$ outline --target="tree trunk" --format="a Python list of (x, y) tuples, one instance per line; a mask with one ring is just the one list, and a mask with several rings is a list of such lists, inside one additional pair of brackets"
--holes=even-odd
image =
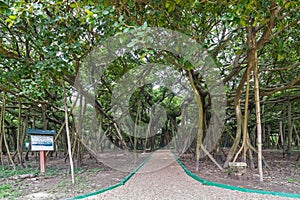
[(188, 71), (189, 79), (191, 85), (195, 96), (196, 98), (197, 103), (199, 111), (198, 128), (196, 148), (196, 171), (200, 170), (199, 169), (200, 149), (201, 150), (203, 135), (203, 104), (200, 96), (197, 90), (193, 80), (192, 75), (190, 71)]
[(234, 142), (228, 154), (225, 162), (223, 166), (225, 168), (227, 168), (229, 164), (230, 161), (232, 160), (237, 149), (241, 138), (242, 128), (242, 115), (240, 105), (240, 100), (242, 93), (242, 89), (247, 79), (247, 70), (246, 70), (243, 75), (242, 79), (240, 82), (236, 91), (235, 100), (234, 99), (235, 109), (235, 113), (237, 121), (237, 125), (236, 136), (234, 140)]
[[(83, 95), (81, 95), (81, 87), (78, 92), (79, 97), (78, 96), (76, 99), (76, 103), (78, 101), (78, 97), (79, 98), (79, 108), (78, 124), (78, 128), (76, 136), (76, 138), (75, 143), (76, 141), (78, 145), (77, 148), (77, 167), (79, 163), (80, 167), (82, 163), (82, 153), (81, 143), (79, 139), (82, 135), (82, 127), (83, 129), (82, 122), (83, 100)], [(99, 131), (103, 131), (102, 130), (102, 127), (100, 127)], [(74, 126), (72, 127), (75, 127), (75, 123), (73, 119), (73, 122)], [(99, 146), (101, 149), (101, 145), (99, 142)], [(74, 129), (74, 133), (76, 132)], [(101, 136), (101, 132), (100, 133)]]
[(230, 161), (232, 160), (237, 149), (241, 138), (242, 128), (242, 116), (240, 106), (240, 100), (236, 100), (235, 106), (235, 110), (237, 122), (237, 126), (236, 135), (234, 142), (228, 154), (225, 162), (223, 166), (225, 168), (227, 168), (229, 164)]
[(284, 142), (283, 127), (283, 123), (281, 120), (279, 123), (279, 132), (281, 143), (282, 149), (284, 154), (285, 147), (283, 146), (285, 146)]
[(47, 107), (46, 105), (42, 105), (42, 109), (43, 123), (43, 129), (46, 130), (47, 130), (48, 126), (48, 123), (46, 115)]
[(249, 98), (250, 80), (250, 73), (252, 69), (252, 67), (250, 64), (247, 69), (247, 80), (246, 93), (246, 97), (244, 109), (244, 116), (243, 133), (243, 143), (244, 147), (243, 152), (243, 157), (242, 157), (244, 162), (246, 162), (246, 157), (247, 149), (247, 144), (246, 142), (248, 134), (248, 112)]
[[(4, 151), (3, 144), (3, 137), (2, 126), (2, 122), (4, 123), (3, 115), (4, 109), (4, 104), (2, 100), (2, 103), (0, 115), (0, 157), (2, 169), (2, 170), (6, 169), (4, 167), (3, 152)], [(3, 96), (5, 95), (3, 91)]]
[(300, 146), (300, 136), (298, 134), (296, 127), (296, 125), (293, 125), (293, 126), (295, 133), (297, 139), (296, 146)]
[(270, 139), (271, 131), (271, 127), (269, 123), (267, 126), (267, 128), (266, 141), (266, 145), (268, 149), (270, 149), (271, 143)]
[[(238, 113), (239, 111), (239, 116), (237, 115), (237, 116), (239, 119), (237, 125), (238, 126), (242, 127), (243, 138), (242, 141), (242, 145), (240, 149), (234, 158), (233, 162), (235, 162), (237, 158), (241, 151), (243, 151), (242, 159), (244, 163), (245, 162), (246, 162), (247, 145), (247, 143), (246, 143), (248, 131), (247, 132), (248, 124), (248, 109), (249, 99), (250, 77), (250, 73), (253, 66), (252, 67), (251, 63), (248, 63), (248, 66), (246, 71), (247, 75), (246, 95), (245, 103), (244, 108), (244, 117), (243, 126), (242, 123), (242, 117), (241, 108), (239, 107)], [(237, 114), (237, 110), (236, 113)]]
[(5, 132), (5, 114), (6, 106), (5, 108), (6, 102), (6, 96), (5, 92), (3, 92), (2, 109), (2, 127), (0, 127), (0, 129), (2, 133), (5, 147), (7, 152), (8, 158), (8, 164), (10, 161), (12, 165), (14, 170), (15, 170), (15, 163), (14, 163), (10, 153), (9, 145), (8, 145)]
[[(27, 114), (24, 121), (24, 123), (22, 133), (21, 139), (21, 143), (23, 146), (26, 136), (26, 132), (28, 128), (28, 120), (29, 116)], [(22, 166), (25, 167), (26, 165), (26, 160), (27, 159), (23, 159), (23, 149), (21, 145), (20, 152), (21, 157), (22, 161), (24, 161), (22, 162)], [(23, 162), (25, 163), (25, 165), (23, 165)]]
[(22, 145), (20, 141), (22, 129), (22, 121), (21, 117), (22, 111), (22, 106), (21, 101), (19, 96), (18, 98), (18, 104), (19, 108), (18, 117), (18, 123), (17, 138), (17, 146), (16, 144), (17, 149), (16, 149), (20, 165), (21, 163), (22, 165), (22, 157), (21, 153)]

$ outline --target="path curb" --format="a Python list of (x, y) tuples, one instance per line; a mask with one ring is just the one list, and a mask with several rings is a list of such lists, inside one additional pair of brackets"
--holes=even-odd
[(123, 185), (139, 170), (145, 163), (149, 161), (152, 156), (152, 154), (150, 154), (141, 164), (132, 171), (124, 178), (118, 183), (111, 186), (105, 187), (107, 188), (101, 189), (99, 190), (94, 192), (81, 195), (73, 197), (74, 198), (68, 198), (65, 200), (73, 200), (86, 198), (88, 197), (97, 195), (102, 193), (116, 188)]
[(183, 164), (175, 154), (173, 154), (177, 162), (182, 168), (187, 175), (199, 182), (203, 184), (203, 185), (219, 187), (220, 188), (238, 191), (242, 192), (251, 193), (264, 194), (277, 196), (295, 198), (299, 198), (300, 200), (300, 194), (287, 193), (270, 191), (260, 190), (258, 190), (243, 188), (235, 186), (228, 185), (209, 181), (199, 177), (195, 174), (189, 171)]

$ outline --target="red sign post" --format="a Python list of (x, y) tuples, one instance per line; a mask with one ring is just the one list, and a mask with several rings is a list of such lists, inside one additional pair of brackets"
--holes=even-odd
[(46, 171), (46, 152), (42, 150), (40, 152), (40, 167), (41, 173), (45, 173)]

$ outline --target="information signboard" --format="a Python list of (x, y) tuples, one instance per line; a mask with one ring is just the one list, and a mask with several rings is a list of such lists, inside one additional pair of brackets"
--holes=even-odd
[(31, 135), (31, 151), (54, 151), (54, 149), (53, 136), (43, 135)]

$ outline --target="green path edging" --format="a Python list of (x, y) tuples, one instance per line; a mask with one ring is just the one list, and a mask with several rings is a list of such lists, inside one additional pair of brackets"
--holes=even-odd
[(258, 190), (243, 188), (235, 186), (228, 185), (209, 181), (199, 177), (195, 174), (189, 171), (178, 158), (175, 154), (173, 154), (177, 162), (183, 169), (186, 174), (204, 185), (211, 186), (219, 187), (220, 188), (238, 191), (243, 192), (252, 193), (265, 194), (278, 196), (285, 197), (296, 198), (300, 198), (300, 194), (287, 193), (270, 191), (260, 190)]
[(91, 193), (85, 194), (71, 198), (67, 199), (70, 200), (81, 199), (96, 195), (97, 195), (104, 192), (108, 191), (123, 185), (140, 169), (152, 156), (152, 154), (150, 154), (141, 164), (132, 171), (124, 178), (118, 183), (114, 185), (106, 187), (106, 188), (96, 191)]

